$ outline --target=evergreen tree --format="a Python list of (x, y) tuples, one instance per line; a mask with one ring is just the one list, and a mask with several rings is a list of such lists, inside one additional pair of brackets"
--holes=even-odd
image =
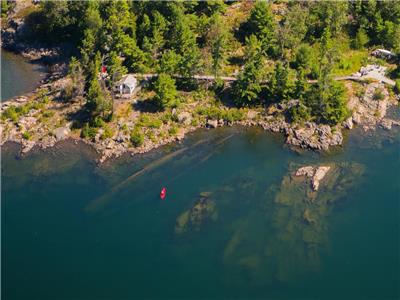
[(171, 76), (177, 73), (180, 62), (181, 57), (172, 50), (168, 50), (164, 52), (159, 61), (159, 64), (157, 68), (157, 72), (159, 73), (163, 73), (171, 75)]
[(275, 68), (270, 85), (269, 83), (270, 96), (276, 101), (288, 100), (292, 94), (292, 84), (289, 79), (289, 69), (288, 64), (284, 65), (280, 62), (276, 62)]
[(82, 96), (84, 91), (84, 82), (85, 82), (83, 73), (83, 69), (81, 64), (77, 58), (73, 57), (72, 57), (70, 62), (69, 65), (68, 71), (68, 75), (71, 79), (72, 83), (72, 95), (70, 95), (74, 98), (78, 96)]
[(253, 8), (250, 15), (248, 22), (249, 31), (248, 34), (255, 34), (262, 44), (262, 50), (263, 54), (274, 55), (276, 49), (274, 49), (274, 44), (276, 44), (276, 26), (273, 13), (272, 12), (271, 5), (265, 1), (258, 1)]
[(101, 85), (97, 78), (93, 78), (89, 83), (89, 86), (86, 98), (87, 99), (86, 106), (91, 114), (92, 121), (97, 117), (101, 117), (104, 120), (109, 118), (112, 113), (112, 101), (105, 89)]
[(356, 34), (353, 44), (353, 48), (358, 49), (363, 49), (366, 44), (367, 44), (369, 40), (368, 36), (366, 32), (363, 28), (359, 28), (359, 29)]
[(262, 89), (261, 83), (263, 74), (262, 71), (263, 61), (261, 53), (257, 53), (250, 59), (246, 63), (243, 69), (239, 74), (236, 80), (233, 85), (233, 91), (234, 99), (235, 103), (239, 106), (252, 106), (261, 103), (259, 96)]
[(211, 17), (210, 24), (210, 28), (207, 37), (208, 43), (210, 47), (212, 59), (212, 69), (214, 76), (218, 77), (221, 69), (226, 62), (227, 54), (227, 48), (229, 45), (229, 33), (227, 28), (219, 14), (215, 14)]
[(176, 88), (175, 81), (169, 74), (161, 73), (154, 84), (154, 90), (156, 94), (155, 96), (155, 100), (159, 107), (163, 109), (176, 106), (177, 102), (177, 92)]
[(289, 6), (289, 9), (284, 18), (280, 23), (278, 29), (278, 37), (277, 41), (280, 47), (280, 51), (281, 57), (285, 57), (285, 49), (296, 49), (301, 42), (304, 38), (307, 31), (306, 21), (307, 15), (307, 10), (299, 4)]
[(255, 35), (254, 36), (253, 34), (248, 37), (246, 37), (245, 54), (245, 60), (251, 60), (261, 53), (262, 45), (262, 44)]
[(111, 82), (111, 88), (114, 84), (114, 83), (121, 79), (121, 77), (127, 73), (127, 68), (122, 65), (122, 63), (121, 58), (117, 55), (115, 51), (112, 51), (109, 56), (107, 64), (107, 71), (110, 77)]
[(294, 58), (293, 65), (297, 70), (302, 69), (305, 71), (309, 69), (310, 69), (311, 65), (312, 55), (312, 50), (310, 46), (306, 44), (303, 44), (298, 48)]

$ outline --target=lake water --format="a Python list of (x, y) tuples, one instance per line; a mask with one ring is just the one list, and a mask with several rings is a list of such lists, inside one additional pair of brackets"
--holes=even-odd
[[(93, 161), (93, 151), (84, 146), (77, 146), (67, 142), (45, 152), (34, 153), (21, 160), (16, 158), (16, 146), (8, 145), (2, 154), (2, 299), (244, 299), (399, 299), (400, 295), (400, 173), (400, 133), (379, 131), (369, 135), (362, 135), (356, 130), (347, 138), (346, 145), (327, 154), (291, 151), (283, 143), (283, 138), (257, 129), (226, 128), (193, 133), (181, 144), (168, 146), (156, 151), (132, 158), (127, 156), (108, 163), (100, 168)], [(330, 189), (322, 187), (313, 201), (305, 201), (302, 188), (291, 190), (284, 179), (288, 172), (300, 165), (330, 163), (338, 173), (337, 179)], [(196, 220), (193, 208), (202, 197), (208, 212)], [(167, 187), (167, 198), (162, 202), (158, 196), (162, 185)], [(304, 221), (305, 207), (311, 210), (313, 221), (308, 223)], [(193, 219), (187, 220), (188, 210)]]
[(18, 55), (1, 49), (1, 101), (9, 99), (13, 97), (18, 96), (31, 91), (39, 84), (40, 80), (44, 78), (44, 68), (37, 64), (28, 63), (25, 59)]

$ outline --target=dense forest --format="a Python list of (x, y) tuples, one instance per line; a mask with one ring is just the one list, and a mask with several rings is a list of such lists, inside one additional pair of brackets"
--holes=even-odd
[[(112, 101), (109, 95), (110, 87), (126, 73), (159, 73), (151, 88), (155, 91), (155, 99), (161, 110), (179, 105), (177, 90), (193, 91), (198, 87), (192, 77), (196, 74), (207, 74), (217, 77), (212, 87), (216, 94), (228, 92), (236, 107), (265, 105), (271, 103), (298, 100), (297, 104), (291, 108), (290, 116), (294, 121), (309, 120), (329, 124), (336, 124), (344, 120), (348, 114), (346, 106), (346, 90), (343, 84), (332, 79), (334, 75), (344, 75), (357, 70), (366, 60), (370, 49), (380, 47), (400, 54), (400, 2), (396, 1), (289, 1), (251, 2), (217, 1), (48, 1), (40, 3), (40, 8), (26, 18), (28, 30), (25, 34), (25, 40), (40, 41), (50, 46), (61, 46), (73, 56), (69, 63), (69, 72), (73, 85), (65, 93), (67, 98), (85, 95), (87, 109), (93, 119), (100, 118), (108, 120), (112, 113)], [(391, 71), (391, 77), (395, 79), (400, 77), (399, 54)], [(228, 89), (219, 76), (236, 76), (237, 80)], [(106, 84), (97, 77), (102, 66), (106, 67), (108, 75)]]

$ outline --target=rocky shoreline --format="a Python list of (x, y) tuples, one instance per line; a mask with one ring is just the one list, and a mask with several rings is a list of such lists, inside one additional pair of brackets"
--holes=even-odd
[[(76, 111), (80, 108), (80, 104), (72, 104), (70, 108), (65, 110), (64, 104), (51, 101), (51, 110), (64, 110), (58, 119), (59, 126), (53, 126), (40, 123), (40, 110), (32, 109), (15, 123), (10, 120), (2, 120), (0, 131), (2, 139), (1, 145), (9, 141), (21, 144), (21, 155), (25, 155), (35, 147), (41, 149), (52, 147), (58, 142), (69, 138), (76, 141), (81, 141), (93, 147), (99, 154), (99, 163), (104, 163), (108, 158), (118, 157), (127, 152), (131, 155), (148, 152), (163, 145), (182, 140), (189, 133), (201, 128), (212, 128), (237, 125), (248, 127), (253, 126), (259, 126), (268, 131), (283, 133), (286, 137), (286, 143), (300, 148), (325, 151), (334, 146), (340, 146), (343, 142), (343, 130), (350, 130), (355, 125), (361, 126), (365, 131), (373, 129), (379, 126), (385, 129), (390, 129), (394, 126), (400, 126), (400, 120), (394, 120), (386, 117), (388, 108), (396, 104), (395, 100), (390, 99), (389, 93), (383, 84), (377, 83), (365, 84), (365, 93), (361, 96), (351, 95), (348, 103), (353, 115), (341, 124), (331, 128), (330, 126), (306, 121), (303, 125), (288, 123), (283, 116), (287, 107), (277, 104), (271, 106), (266, 110), (247, 110), (244, 120), (232, 122), (221, 120), (206, 119), (202, 123), (191, 125), (192, 114), (188, 111), (179, 112), (173, 111), (178, 123), (178, 129), (176, 134), (154, 140), (146, 140), (140, 147), (132, 147), (128, 133), (122, 130), (129, 122), (124, 123), (121, 119), (118, 123), (118, 127), (112, 137), (102, 139), (103, 129), (99, 130), (94, 139), (90, 140), (82, 138), (72, 130), (72, 122), (65, 121), (65, 116)], [(58, 81), (44, 84), (35, 91), (24, 96), (19, 97), (1, 104), (2, 114), (9, 106), (19, 107), (37, 101), (33, 95), (47, 89), (59, 89), (57, 84)], [(382, 92), (384, 98), (378, 101), (373, 99), (374, 92), (378, 89)], [(36, 132), (36, 137), (31, 139), (24, 138), (24, 131)], [(164, 129), (160, 128), (160, 132)]]

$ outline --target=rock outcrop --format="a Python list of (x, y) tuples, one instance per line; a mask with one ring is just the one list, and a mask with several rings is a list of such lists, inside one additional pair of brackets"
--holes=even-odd
[(330, 166), (320, 166), (316, 167), (310, 166), (300, 167), (295, 173), (295, 176), (304, 176), (312, 179), (311, 180), (312, 187), (314, 191), (318, 191), (320, 184), (321, 180), (325, 177), (331, 168)]

